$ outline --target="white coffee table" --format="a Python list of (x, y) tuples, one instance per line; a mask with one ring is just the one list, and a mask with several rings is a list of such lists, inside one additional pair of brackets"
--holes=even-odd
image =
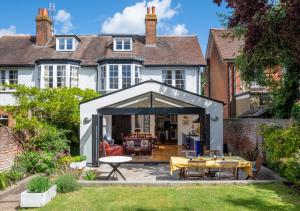
[(112, 167), (112, 171), (109, 174), (106, 179), (107, 181), (113, 174), (113, 179), (115, 175), (119, 174), (123, 179), (123, 180), (127, 180), (126, 179), (122, 173), (118, 170), (119, 166), (123, 163), (126, 163), (132, 160), (132, 158), (127, 156), (109, 156), (107, 157), (103, 157), (99, 159), (99, 162), (107, 164), (111, 166)]

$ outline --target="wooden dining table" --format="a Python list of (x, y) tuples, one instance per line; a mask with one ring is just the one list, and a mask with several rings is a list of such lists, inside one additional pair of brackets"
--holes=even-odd
[[(231, 156), (217, 157), (217, 159), (212, 158), (214, 157), (206, 156), (201, 156), (199, 157), (193, 158), (193, 160), (202, 160), (206, 161), (205, 166), (206, 168), (211, 169), (215, 169), (219, 168), (218, 160), (219, 161), (224, 161), (222, 160), (237, 162), (238, 164), (237, 168), (242, 170), (247, 175), (251, 177), (252, 177), (252, 163), (238, 156)], [(171, 157), (170, 160), (170, 174), (172, 175), (174, 171), (182, 169), (188, 167), (188, 163), (189, 159), (184, 157)]]

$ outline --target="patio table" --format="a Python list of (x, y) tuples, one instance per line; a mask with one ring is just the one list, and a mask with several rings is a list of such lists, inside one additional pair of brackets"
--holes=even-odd
[(107, 181), (113, 174), (113, 177), (118, 174), (124, 179), (122, 180), (126, 180), (126, 179), (122, 173), (118, 169), (121, 164), (126, 163), (132, 160), (132, 158), (127, 156), (109, 156), (107, 157), (103, 157), (99, 159), (100, 162), (106, 164), (110, 165), (112, 168), (112, 170), (109, 174), (106, 179)]
[[(224, 159), (226, 161), (231, 161), (238, 162), (238, 164), (237, 168), (240, 169), (245, 172), (248, 176), (252, 177), (252, 163), (238, 156), (225, 156)], [(170, 160), (170, 174), (172, 175), (175, 170), (182, 169), (188, 167), (188, 160), (190, 159), (183, 157), (171, 157)], [(199, 157), (192, 159), (195, 160), (205, 160), (206, 162), (206, 168), (219, 168), (219, 166), (217, 162), (218, 161), (222, 160), (221, 158), (217, 158), (217, 160), (214, 160), (214, 158), (206, 156), (201, 156), (203, 157)]]

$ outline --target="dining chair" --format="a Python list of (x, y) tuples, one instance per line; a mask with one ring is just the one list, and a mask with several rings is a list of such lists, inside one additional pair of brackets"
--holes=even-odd
[(215, 155), (220, 156), (221, 155), (221, 151), (219, 150), (205, 150), (204, 152), (204, 156), (211, 156)]
[(220, 179), (224, 178), (231, 179), (237, 179), (237, 170), (238, 162), (234, 161), (228, 161), (222, 160), (220, 161), (216, 161), (218, 168), (218, 172), (216, 172), (216, 179)]
[(203, 178), (204, 180), (207, 171), (206, 170), (206, 161), (202, 160), (189, 160), (188, 162), (188, 166), (185, 168), (184, 179), (196, 178), (197, 179)]
[[(261, 168), (263, 160), (263, 157), (260, 155), (258, 155), (256, 159), (255, 163), (252, 167), (252, 176), (251, 178), (254, 180), (255, 180)], [(246, 178), (247, 180), (251, 177), (249, 176), (246, 176), (248, 177)]]

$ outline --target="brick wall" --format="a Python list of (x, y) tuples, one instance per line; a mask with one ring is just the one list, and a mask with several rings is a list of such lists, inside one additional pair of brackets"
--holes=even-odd
[(272, 125), (276, 125), (286, 127), (292, 124), (292, 120), (284, 119), (258, 119), (246, 118), (244, 119), (224, 119), (224, 143), (227, 143), (228, 149), (229, 151), (234, 153), (238, 152), (247, 151), (255, 148), (257, 141), (260, 152), (263, 152), (262, 147), (262, 139), (257, 133), (257, 132), (262, 124)]
[(10, 168), (13, 164), (13, 163), (15, 156), (21, 152), (21, 147), (19, 143), (12, 135), (7, 128), (3, 127), (0, 127), (0, 171), (2, 171)]
[[(228, 118), (229, 115), (228, 108), (229, 101), (228, 96), (228, 74), (227, 63), (222, 61), (217, 49), (217, 48), (214, 42), (213, 44), (211, 53), (211, 57), (209, 62), (210, 68), (209, 66), (210, 72), (210, 81), (207, 80), (207, 85), (211, 86), (210, 87), (210, 97), (214, 99), (222, 101), (225, 103), (224, 108), (224, 118)], [(208, 97), (208, 93), (206, 93), (207, 95)]]

